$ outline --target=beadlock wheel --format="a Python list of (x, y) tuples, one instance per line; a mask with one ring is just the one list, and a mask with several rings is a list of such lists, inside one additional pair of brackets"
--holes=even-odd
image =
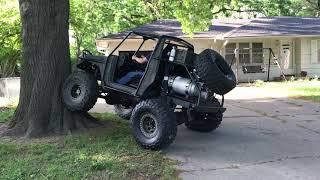
[(78, 71), (73, 73), (65, 80), (65, 81), (63, 85), (62, 92), (63, 102), (66, 107), (71, 111), (80, 112), (86, 112), (90, 110), (95, 104), (97, 100), (97, 93), (98, 85), (96, 80), (94, 76), (86, 72), (82, 71)]
[(133, 135), (137, 143), (142, 147), (146, 149), (158, 150), (166, 147), (174, 141), (177, 131), (177, 125), (175, 115), (171, 109), (170, 109), (165, 100), (159, 99), (147, 99), (137, 104), (133, 111), (131, 118)]
[(156, 124), (158, 124), (155, 117), (151, 114), (147, 114), (143, 115), (140, 121), (140, 129), (143, 134), (144, 136), (145, 134), (145, 136), (150, 138), (155, 137), (156, 134), (158, 129), (157, 130), (158, 125)]

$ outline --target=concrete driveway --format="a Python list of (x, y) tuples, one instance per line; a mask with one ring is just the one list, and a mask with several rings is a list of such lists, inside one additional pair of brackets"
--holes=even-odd
[(182, 179), (235, 179), (239, 180), (258, 179), (299, 179), (303, 180), (314, 179), (320, 179), (320, 104), (316, 104), (299, 100), (292, 100), (278, 94), (272, 94), (265, 92), (258, 88), (239, 87), (227, 95), (225, 104), (227, 108), (221, 127), (215, 131), (210, 133), (200, 133), (189, 130), (182, 125), (179, 129), (175, 142), (165, 151), (168, 156), (179, 161), (179, 168), (183, 170), (180, 175)]

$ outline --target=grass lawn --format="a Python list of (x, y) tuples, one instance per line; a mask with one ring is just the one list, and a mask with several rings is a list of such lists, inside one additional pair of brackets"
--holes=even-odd
[[(7, 103), (6, 105), (2, 107), (0, 105), (0, 123), (3, 123), (9, 120), (13, 116), (15, 109), (17, 105), (17, 102), (15, 101), (13, 102)], [(0, 100), (1, 102), (1, 98)]]
[(13, 108), (4, 107), (0, 107), (0, 123), (3, 123), (9, 120), (13, 115), (15, 109)]
[[(29, 141), (6, 139), (0, 139), (0, 179), (109, 179), (177, 179), (175, 166), (176, 162), (167, 158), (163, 153), (141, 149), (135, 142), (131, 135), (128, 121), (123, 120), (112, 114), (104, 113), (106, 114), (92, 114), (96, 117), (111, 125), (106, 128), (94, 129), (86, 133), (75, 135), (62, 136), (28, 140)], [(1, 110), (0, 116), (2, 122), (12, 115), (13, 109)]]
[(268, 92), (273, 93), (280, 93), (285, 94), (289, 97), (307, 100), (320, 103), (320, 81), (310, 80), (312, 81), (306, 80), (298, 80), (298, 81), (278, 82), (263, 83), (259, 82), (255, 83), (256, 86), (266, 89)]

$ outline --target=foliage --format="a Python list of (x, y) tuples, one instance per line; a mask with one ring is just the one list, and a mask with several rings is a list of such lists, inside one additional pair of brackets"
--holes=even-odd
[(121, 119), (112, 114), (94, 114), (97, 118), (102, 119), (108, 124), (108, 128), (96, 129), (84, 134), (72, 135), (65, 137), (55, 137), (38, 139), (27, 142), (16, 141), (10, 142), (11, 141), (0, 140), (0, 179), (126, 179), (130, 177), (132, 179), (174, 179), (175, 162), (166, 158), (161, 152), (149, 151), (144, 150), (137, 145), (132, 137), (128, 122)]
[(251, 1), (251, 6), (256, 8), (260, 11), (266, 16), (318, 16), (319, 8), (317, 11), (313, 6), (315, 5), (310, 3), (312, 1), (314, 2), (319, 0), (262, 0), (258, 1), (256, 0), (256, 3), (255, 1)]
[(11, 0), (0, 0), (0, 57), (0, 77), (9, 77), (18, 75), (18, 71), (19, 67), (21, 42), (20, 33), (21, 35), (20, 28), (21, 24), (19, 16), (18, 5), (17, 1)]
[(255, 80), (254, 82), (254, 86), (259, 87), (261, 87), (265, 85), (265, 82), (262, 80)]
[(295, 2), (294, 1), (296, 0), (255, 0), (253, 1), (241, 0), (241, 2), (247, 4), (248, 7), (256, 10), (257, 12), (261, 13), (266, 16), (294, 16), (296, 13), (297, 9), (292, 8)]
[(298, 1), (296, 2), (301, 4), (301, 13), (300, 13), (297, 15), (304, 16), (315, 16), (319, 17), (320, 15), (320, 0), (295, 0)]
[(221, 0), (185, 0), (183, 1), (177, 1), (175, 5), (175, 12), (174, 16), (181, 22), (182, 28), (185, 33), (190, 34), (194, 32), (200, 31), (207, 30), (209, 25), (211, 24), (212, 15), (212, 11), (214, 7), (221, 6), (227, 2), (225, 0), (219, 1)]
[(226, 16), (226, 17), (241, 18), (248, 18), (266, 16), (319, 16), (320, 8), (320, 0), (231, 0), (226, 4), (222, 6), (215, 6), (215, 12), (213, 13), (215, 18)]
[(95, 39), (100, 37), (105, 36), (111, 33), (119, 32), (137, 26), (144, 24), (152, 20), (152, 16), (149, 16), (147, 9), (144, 4), (141, 0), (128, 0), (124, 1), (120, 0), (108, 1), (98, 1), (84, 0), (80, 1), (76, 0), (71, 0), (70, 26), (74, 36), (75, 40), (74, 48), (78, 56), (81, 49), (87, 48), (91, 51), (95, 51)]

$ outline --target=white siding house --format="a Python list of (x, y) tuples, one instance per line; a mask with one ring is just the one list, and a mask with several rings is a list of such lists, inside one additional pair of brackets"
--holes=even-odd
[[(182, 38), (194, 45), (196, 53), (199, 53), (205, 49), (210, 48), (220, 52), (225, 58), (227, 62), (231, 62), (234, 56), (234, 50), (237, 49), (234, 62), (232, 67), (237, 75), (239, 82), (245, 82), (258, 79), (267, 80), (269, 67), (269, 57), (271, 48), (276, 58), (271, 57), (270, 72), (270, 80), (281, 77), (281, 71), (288, 76), (300, 76), (302, 70), (306, 72), (308, 76), (312, 77), (316, 76), (320, 77), (320, 18), (305, 17), (269, 17), (270, 18), (244, 19), (231, 19), (213, 20), (208, 31), (195, 33), (192, 38), (182, 33), (180, 24), (175, 20), (159, 20), (152, 23), (141, 26), (132, 30), (150, 33), (155, 33), (161, 35), (169, 35)], [(115, 34), (96, 40), (96, 43), (99, 50), (103, 50), (107, 55), (116, 47), (127, 32)], [(130, 39), (127, 43), (120, 48), (119, 51), (133, 51), (137, 49), (141, 40), (137, 39)], [(151, 51), (155, 45), (153, 42), (142, 46), (142, 51)], [(278, 62), (281, 68), (279, 68), (276, 62)]]

